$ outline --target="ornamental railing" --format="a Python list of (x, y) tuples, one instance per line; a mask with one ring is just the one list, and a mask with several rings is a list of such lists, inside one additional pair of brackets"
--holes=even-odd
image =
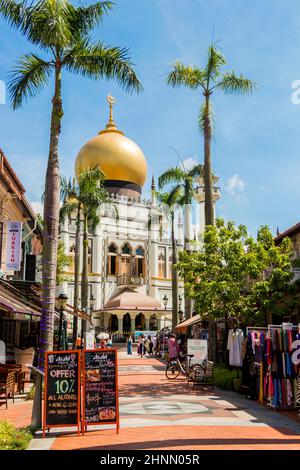
[(144, 284), (144, 279), (142, 276), (123, 274), (122, 274), (118, 276), (117, 281), (118, 286), (140, 286)]

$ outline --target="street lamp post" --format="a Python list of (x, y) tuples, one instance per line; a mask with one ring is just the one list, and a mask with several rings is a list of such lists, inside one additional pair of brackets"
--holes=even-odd
[(58, 298), (59, 300), (60, 312), (59, 331), (58, 346), (58, 350), (61, 350), (62, 342), (62, 335), (63, 319), (64, 311), (66, 307), (68, 298), (66, 294), (63, 292), (62, 291)]
[(182, 301), (183, 299), (181, 295), (179, 293), (178, 302), (179, 309), (178, 313), (179, 317), (179, 322), (182, 322), (183, 320), (183, 311), (181, 309)]
[(96, 300), (92, 292), (90, 299), (90, 327), (92, 330), (94, 325), (93, 322), (93, 318), (92, 316), (95, 303), (95, 299)]

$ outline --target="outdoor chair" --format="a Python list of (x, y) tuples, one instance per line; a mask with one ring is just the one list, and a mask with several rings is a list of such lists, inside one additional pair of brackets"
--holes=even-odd
[(13, 371), (8, 371), (4, 372), (0, 372), (0, 395), (5, 395), (6, 409), (8, 408), (8, 398), (12, 397), (13, 398), (13, 402), (14, 404), (14, 399), (15, 379), (15, 372)]

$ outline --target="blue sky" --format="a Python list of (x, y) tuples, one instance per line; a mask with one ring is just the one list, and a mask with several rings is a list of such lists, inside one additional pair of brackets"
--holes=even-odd
[[(247, 225), (253, 234), (261, 224), (268, 224), (274, 233), (278, 225), (281, 231), (299, 221), (298, 209), (300, 202), (299, 182), (300, 168), (299, 148), (300, 106), (292, 102), (292, 82), (300, 79), (300, 3), (296, 0), (210, 0), (116, 0), (116, 5), (101, 27), (94, 31), (94, 37), (112, 45), (128, 46), (145, 90), (141, 95), (128, 95), (112, 82), (95, 82), (65, 73), (63, 80), (63, 93), (64, 115), (60, 148), (61, 170), (67, 176), (72, 175), (76, 154), (82, 145), (104, 127), (107, 117), (106, 94), (111, 94), (118, 99), (114, 114), (118, 126), (144, 150), (148, 164), (148, 180), (143, 193), (148, 194), (152, 173), (156, 176), (169, 167), (178, 163), (177, 155), (169, 147), (175, 147), (185, 159), (203, 160), (203, 142), (197, 128), (197, 116), (202, 98), (201, 94), (183, 88), (173, 89), (165, 84), (165, 75), (176, 58), (187, 64), (204, 64), (214, 29), (214, 39), (221, 48), (227, 59), (226, 69), (242, 73), (257, 82), (257, 89), (252, 96), (225, 96), (219, 93), (213, 97), (216, 125), (212, 154), (214, 172), (220, 176), (221, 198), (217, 205), (217, 214)], [(38, 202), (43, 191), (45, 168), (48, 155), (48, 143), (52, 82), (49, 86), (19, 110), (13, 112), (8, 103), (0, 106), (0, 145), (26, 188), (29, 201)], [(0, 59), (0, 80), (4, 80), (19, 54), (33, 50), (32, 46), (0, 19), (1, 54)]]

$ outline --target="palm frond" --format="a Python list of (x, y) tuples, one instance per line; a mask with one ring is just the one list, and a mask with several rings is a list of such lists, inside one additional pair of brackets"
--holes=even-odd
[(204, 166), (201, 164), (196, 164), (188, 171), (188, 175), (193, 178), (200, 176), (203, 176)]
[(234, 71), (223, 74), (222, 79), (218, 85), (226, 94), (251, 94), (256, 87), (256, 83), (244, 77), (243, 75), (237, 76)]
[(182, 85), (184, 85), (192, 89), (196, 89), (200, 87), (204, 87), (205, 73), (198, 68), (194, 66), (185, 66), (178, 61), (174, 65), (172, 71), (168, 74), (167, 79), (167, 84), (176, 87)]
[(26, 23), (28, 13), (27, 6), (27, 2), (23, 1), (18, 3), (14, 0), (0, 0), (0, 13), (7, 22), (12, 26), (16, 28), (20, 28), (24, 24)]
[(208, 54), (208, 59), (207, 64), (205, 70), (205, 76), (208, 83), (208, 85), (211, 80), (213, 81), (220, 75), (221, 67), (226, 64), (226, 61), (224, 56), (213, 44), (209, 47)]
[(62, 62), (65, 67), (71, 72), (94, 79), (104, 78), (116, 80), (122, 88), (129, 92), (136, 92), (138, 93), (142, 91), (142, 86), (134, 70), (134, 67), (130, 60), (128, 50), (129, 49), (125, 48), (106, 46), (102, 42), (92, 43), (89, 39), (85, 39), (78, 42), (74, 47), (67, 50)]
[(47, 49), (51, 48), (56, 52), (68, 46), (72, 41), (73, 37), (73, 33), (71, 25), (74, 17), (74, 8), (68, 0), (40, 0), (33, 6), (33, 2), (28, 9), (28, 18), (26, 22), (22, 27), (21, 30), (28, 40), (34, 44), (39, 46), (43, 49)]
[(215, 122), (213, 109), (210, 100), (209, 100), (208, 104), (204, 102), (201, 106), (199, 111), (198, 122), (198, 126), (201, 134), (205, 135), (205, 132), (208, 131), (212, 135), (214, 131), (215, 126)]
[(184, 170), (179, 167), (173, 167), (175, 168), (170, 168), (166, 171), (159, 177), (158, 182), (159, 189), (161, 189), (165, 186), (171, 183), (182, 183), (184, 179), (185, 175), (185, 174)]
[(52, 70), (52, 64), (43, 60), (35, 54), (24, 54), (19, 59), (16, 65), (9, 76), (8, 88), (13, 108), (16, 109), (22, 105), (23, 101), (31, 97), (35, 96), (42, 87), (47, 84)]
[(88, 33), (102, 22), (104, 15), (109, 13), (113, 6), (113, 2), (109, 1), (101, 1), (88, 6), (84, 6), (74, 7), (73, 17), (71, 21), (70, 20), (70, 25), (75, 34), (84, 35), (88, 34)]
[(69, 220), (70, 219), (72, 214), (76, 211), (78, 210), (78, 203), (72, 202), (65, 202), (60, 209), (59, 214), (59, 219), (62, 224), (68, 216)]

